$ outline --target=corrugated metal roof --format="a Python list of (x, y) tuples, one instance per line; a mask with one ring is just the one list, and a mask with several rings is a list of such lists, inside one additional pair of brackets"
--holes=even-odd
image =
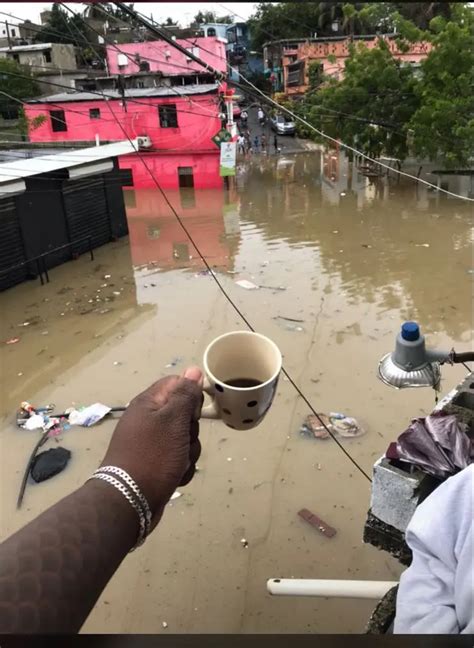
[(0, 164), (0, 195), (2, 191), (2, 186), (25, 178), (66, 168), (76, 167), (101, 161), (137, 151), (138, 145), (136, 140), (130, 141), (121, 141), (110, 144), (71, 151), (71, 150), (51, 155), (20, 160), (13, 160)]
[[(52, 43), (37, 43), (39, 44), (23, 45), (8, 47), (1, 47), (0, 52), (10, 52), (31, 51), (39, 51), (47, 49), (51, 49), (53, 45)], [(15, 25), (10, 25), (10, 27), (15, 27)]]
[[(195, 84), (169, 87), (143, 88), (129, 89), (125, 90), (125, 98), (140, 98), (173, 96), (177, 98), (181, 95), (195, 95), (216, 92), (218, 88), (218, 83), (213, 84)], [(81, 92), (73, 91), (35, 98), (28, 101), (28, 103), (58, 103), (69, 102), (92, 101), (102, 100), (101, 92)], [(121, 99), (122, 95), (116, 90), (108, 90), (104, 92), (104, 99)]]

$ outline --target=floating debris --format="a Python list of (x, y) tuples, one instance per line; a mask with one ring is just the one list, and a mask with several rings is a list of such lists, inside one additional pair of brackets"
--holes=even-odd
[(21, 427), (24, 429), (29, 430), (43, 429), (45, 424), (44, 417), (40, 414), (34, 414), (29, 417)]
[(69, 411), (68, 417), (70, 425), (79, 425), (89, 427), (95, 424), (112, 411), (110, 407), (100, 403), (96, 403), (79, 410), (75, 410)]
[(415, 247), (420, 247), (429, 248), (430, 246), (430, 244), (428, 243), (424, 243), (420, 244), (415, 244)]
[(169, 363), (164, 367), (168, 368), (175, 367), (175, 366), (181, 362), (182, 362), (183, 358), (181, 357), (176, 357)]
[(236, 284), (237, 285), (247, 290), (254, 290), (259, 288), (260, 287), (251, 282), (247, 280), (243, 279), (244, 280), (239, 280), (235, 282)]
[(318, 413), (318, 417), (312, 414), (307, 416), (300, 429), (300, 434), (313, 438), (322, 439), (326, 439), (332, 434), (345, 438), (354, 438), (359, 437), (365, 434), (365, 430), (361, 427), (355, 418), (350, 417), (342, 413), (332, 412), (328, 414)]
[(365, 433), (365, 429), (361, 428), (356, 419), (349, 417), (342, 413), (337, 413), (331, 412), (329, 415), (332, 428), (336, 433), (345, 438), (353, 438), (361, 436)]
[(180, 498), (182, 495), (182, 493), (178, 491), (175, 491), (172, 495), (170, 499), (170, 500), (174, 500)]
[(327, 428), (330, 429), (331, 423), (329, 417), (324, 414), (319, 414), (320, 420), (315, 415), (311, 414), (306, 417), (306, 418), (300, 430), (301, 434), (314, 438), (323, 439), (329, 438), (330, 434)]
[(168, 626), (168, 623), (165, 621), (162, 622), (162, 626), (165, 630)]
[(301, 319), (294, 318), (278, 315), (273, 318), (274, 319), (280, 319), (291, 322), (300, 323), (304, 323), (305, 320)]
[(20, 338), (12, 338), (10, 339), (5, 341), (5, 344), (10, 345), (18, 343), (20, 340)]
[(247, 549), (249, 545), (248, 541), (244, 538), (243, 537), (240, 541), (243, 547)]
[(297, 513), (301, 518), (310, 524), (328, 538), (332, 538), (338, 532), (334, 528), (329, 525), (316, 515), (307, 509), (303, 508)]
[(59, 447), (42, 452), (36, 456), (32, 463), (30, 473), (33, 480), (38, 483), (46, 480), (62, 472), (66, 467), (71, 455), (70, 451), (62, 447)]
[(259, 288), (264, 289), (274, 290), (279, 291), (286, 291), (287, 289), (286, 287), (280, 286), (272, 286), (260, 285)]

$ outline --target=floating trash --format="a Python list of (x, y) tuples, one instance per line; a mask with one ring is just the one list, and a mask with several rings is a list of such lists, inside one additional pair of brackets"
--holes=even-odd
[(360, 426), (356, 419), (345, 414), (336, 412), (332, 412), (328, 414), (319, 413), (318, 417), (312, 414), (307, 416), (300, 429), (301, 434), (312, 438), (323, 439), (328, 438), (332, 434), (345, 438), (354, 438), (359, 437), (365, 434), (365, 430)]
[(251, 282), (247, 280), (243, 279), (244, 280), (239, 280), (235, 282), (236, 284), (237, 285), (247, 290), (254, 290), (259, 288), (260, 287)]

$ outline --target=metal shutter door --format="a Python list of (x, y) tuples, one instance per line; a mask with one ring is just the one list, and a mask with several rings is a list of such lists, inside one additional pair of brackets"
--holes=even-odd
[(23, 244), (21, 231), (13, 199), (6, 201), (0, 201), (0, 291), (23, 281), (28, 277), (28, 266), (24, 265), (7, 273), (3, 271), (26, 260)]
[[(93, 248), (102, 245), (110, 241), (112, 237), (107, 204), (103, 181), (101, 177), (92, 177), (79, 180), (64, 181), (64, 202), (69, 235), (71, 243), (84, 237), (91, 236)], [(85, 241), (72, 247), (73, 252), (82, 253), (88, 249), (88, 243)]]

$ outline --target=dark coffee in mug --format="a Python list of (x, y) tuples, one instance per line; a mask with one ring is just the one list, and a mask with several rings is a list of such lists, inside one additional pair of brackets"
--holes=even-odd
[(262, 381), (257, 380), (252, 378), (237, 378), (233, 379), (227, 380), (224, 383), (232, 387), (239, 388), (253, 388), (257, 387), (262, 384)]

